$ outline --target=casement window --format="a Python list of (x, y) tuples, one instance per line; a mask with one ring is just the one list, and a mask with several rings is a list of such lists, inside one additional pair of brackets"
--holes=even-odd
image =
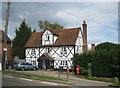
[(67, 61), (61, 60), (61, 66), (67, 66)]
[(63, 61), (61, 61), (61, 65), (63, 65)]
[(50, 62), (50, 66), (53, 66), (53, 62)]
[(68, 61), (65, 61), (65, 65), (68, 65), (67, 62)]
[(50, 53), (51, 52), (51, 48), (49, 47), (47, 47), (45, 51), (45, 53)]
[(47, 42), (48, 41), (50, 36), (47, 34), (46, 37)]
[(67, 51), (66, 47), (62, 47), (61, 50), (60, 54), (61, 52), (61, 56), (66, 56), (67, 55)]
[(36, 53), (35, 49), (32, 49), (31, 51), (31, 55), (33, 58), (36, 54)]
[(77, 46), (77, 54), (79, 50), (79, 46)]
[(36, 65), (36, 61), (34, 60), (31, 61), (32, 65)]

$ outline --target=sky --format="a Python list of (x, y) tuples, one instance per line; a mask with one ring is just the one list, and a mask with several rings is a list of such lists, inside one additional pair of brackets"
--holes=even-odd
[[(85, 20), (87, 24), (88, 40), (88, 44), (98, 44), (104, 42), (109, 42), (118, 43), (118, 3), (116, 2), (39, 2), (35, 1), (37, 2), (11, 2), (10, 7), (9, 23), (8, 30), (8, 34), (11, 39), (13, 39), (15, 36), (15, 28), (18, 28), (23, 19), (26, 19), (26, 23), (33, 29), (36, 29), (36, 31), (40, 31), (40, 29), (38, 25), (38, 21), (43, 20), (41, 21), (47, 20), (52, 23), (58, 22), (57, 23), (61, 25), (62, 25), (66, 28), (69, 28), (82, 27), (83, 20)], [(5, 20), (6, 10), (6, 6), (7, 6), (6, 2), (2, 2), (1, 4), (0, 2), (0, 8), (1, 10), (0, 15), (2, 15), (2, 19), (0, 16), (0, 29), (4, 30)]]

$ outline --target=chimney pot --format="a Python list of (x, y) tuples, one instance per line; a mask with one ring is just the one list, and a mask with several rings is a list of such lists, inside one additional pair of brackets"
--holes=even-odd
[(86, 21), (84, 19), (83, 24), (86, 24)]
[(91, 44), (91, 50), (93, 54), (95, 50), (95, 44)]

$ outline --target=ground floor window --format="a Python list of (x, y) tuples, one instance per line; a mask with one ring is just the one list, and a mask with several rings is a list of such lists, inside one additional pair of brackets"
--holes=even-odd
[(36, 65), (36, 61), (34, 60), (31, 61), (32, 65)]
[(61, 65), (63, 66), (67, 66), (67, 61), (63, 60), (61, 60)]

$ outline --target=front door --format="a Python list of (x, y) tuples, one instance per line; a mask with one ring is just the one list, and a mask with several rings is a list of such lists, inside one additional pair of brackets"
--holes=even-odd
[(45, 71), (46, 69), (46, 60), (42, 60), (42, 67)]

